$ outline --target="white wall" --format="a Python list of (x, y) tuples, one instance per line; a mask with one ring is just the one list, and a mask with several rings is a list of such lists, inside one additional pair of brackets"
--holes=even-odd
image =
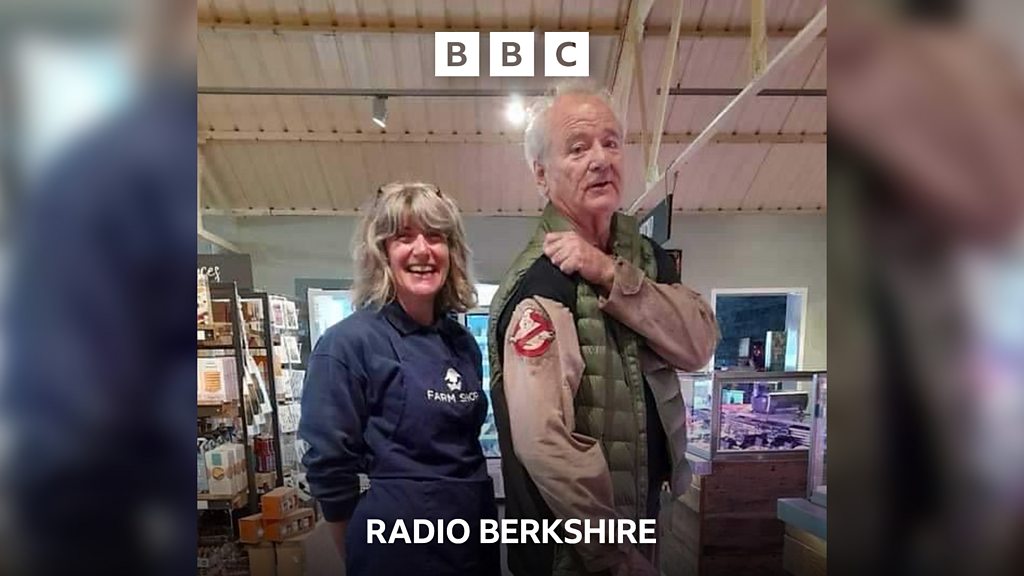
[(683, 281), (709, 299), (713, 288), (808, 288), (808, 298), (803, 369), (826, 369), (826, 317), (827, 313), (826, 216), (822, 214), (802, 215), (720, 215), (678, 216), (673, 219), (672, 237), (666, 248), (677, 248), (683, 251)]
[[(204, 226), (211, 231), (233, 241), (252, 255), (255, 286), (272, 292), (293, 294), (295, 278), (352, 278), (350, 243), (358, 219), (347, 217), (303, 217), (275, 216), (234, 219), (218, 217), (204, 217)], [(464, 222), (472, 253), (472, 270), (478, 282), (498, 282), (518, 252), (534, 231), (537, 219), (511, 217), (491, 218), (467, 217)], [(209, 249), (209, 244), (201, 243), (198, 248), (206, 254)]]
[[(683, 281), (710, 299), (711, 288), (804, 287), (808, 288), (808, 313), (805, 343), (804, 368), (812, 369), (826, 368), (826, 217), (822, 214), (794, 215), (709, 215), (676, 216), (673, 220), (672, 238), (666, 247), (683, 249)], [(349, 244), (356, 222), (356, 218), (338, 217), (274, 217), (236, 219), (206, 217), (203, 222), (207, 228), (237, 243), (252, 255), (255, 285), (270, 292), (293, 294), (296, 278), (350, 279), (352, 269)], [(470, 245), (473, 250), (473, 270), (479, 282), (498, 282), (536, 226), (534, 218), (495, 217), (491, 218), (467, 217), (465, 222)]]

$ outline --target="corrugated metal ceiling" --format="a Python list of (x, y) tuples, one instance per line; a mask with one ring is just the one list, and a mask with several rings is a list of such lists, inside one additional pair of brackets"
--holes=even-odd
[[(434, 181), (455, 196), (466, 213), (533, 215), (542, 207), (521, 152), (521, 130), (504, 119), (505, 98), (390, 97), (386, 131), (371, 123), (371, 98), (364, 96), (203, 95), (199, 96), (199, 130), (203, 145), (207, 190), (203, 203), (212, 212), (243, 214), (280, 213), (353, 213), (382, 182), (408, 178)], [(557, 79), (441, 78), (433, 77), (433, 30), (567, 29), (590, 30), (591, 78), (611, 86), (629, 1), (419, 1), (201, 0), (198, 71), (200, 87), (418, 89), (547, 88)], [(739, 111), (718, 138), (680, 171), (675, 208), (684, 211), (820, 210), (825, 207), (825, 97), (755, 97)], [(750, 79), (749, 0), (687, 0), (672, 85), (681, 88), (741, 88)], [(731, 100), (729, 96), (671, 96), (660, 158), (663, 167)], [(642, 52), (646, 109), (652, 115), (674, 0), (656, 0), (646, 22), (648, 33)], [(770, 79), (769, 88), (826, 88), (826, 40), (819, 38)], [(823, 0), (772, 0), (768, 2), (769, 58), (824, 4)], [(643, 189), (643, 164), (639, 145), (631, 145), (625, 204)], [(628, 119), (631, 142), (640, 134), (639, 90), (634, 89)]]

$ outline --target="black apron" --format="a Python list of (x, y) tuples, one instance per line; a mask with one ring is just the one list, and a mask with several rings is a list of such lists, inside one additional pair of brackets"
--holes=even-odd
[[(348, 576), (481, 575), (500, 576), (500, 550), (498, 544), (480, 544), (479, 527), (480, 519), (498, 519), (492, 486), (479, 445), (478, 437), (487, 401), (469, 355), (434, 357), (406, 344), (397, 332), (389, 337), (401, 364), (403, 386), (393, 386), (385, 393), (404, 395), (399, 420), (390, 439), (395, 449), (375, 452), (369, 487), (357, 505), (348, 526), (346, 538), (346, 567)], [(414, 519), (426, 520), (434, 525), (434, 535), (430, 543), (408, 545), (399, 539), (391, 544), (367, 541), (367, 519), (376, 519), (385, 522), (384, 538), (387, 542), (397, 521), (402, 519), (411, 541), (414, 534)], [(475, 470), (464, 478), (442, 474), (434, 464), (451, 452), (466, 454), (466, 443), (474, 443), (480, 458), (466, 458), (464, 470)], [(452, 544), (445, 533), (444, 543), (439, 543), (437, 520), (443, 520), (445, 529), (455, 519), (463, 519), (470, 528), (469, 538), (462, 544)], [(375, 476), (372, 470), (390, 470), (386, 477)], [(461, 527), (455, 527), (454, 534), (458, 539), (465, 535)]]

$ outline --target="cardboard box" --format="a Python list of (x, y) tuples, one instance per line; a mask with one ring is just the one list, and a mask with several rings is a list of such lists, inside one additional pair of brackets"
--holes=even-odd
[(239, 541), (248, 544), (258, 544), (263, 541), (264, 531), (262, 514), (253, 514), (239, 519)]
[(278, 487), (262, 496), (261, 501), (261, 507), (265, 519), (270, 520), (278, 520), (285, 519), (289, 514), (297, 509), (299, 505), (298, 493), (296, 489), (291, 487)]
[(306, 508), (301, 508), (290, 513), (285, 519), (279, 520), (269, 520), (264, 517), (264, 521), (263, 526), (265, 539), (274, 542), (280, 542), (292, 537), (309, 532), (314, 528), (315, 524), (314, 513), (312, 509)]
[(235, 460), (235, 451), (227, 445), (222, 445), (205, 453), (207, 467), (209, 494), (214, 495), (225, 495), (230, 496), (238, 493), (236, 476), (237, 464)]
[(274, 545), (270, 543), (265, 543), (259, 545), (251, 546), (247, 546), (248, 551), (249, 567), (250, 576), (276, 576), (277, 570), (276, 550)]
[(248, 482), (245, 458), (245, 450), (243, 444), (233, 443), (228, 443), (206, 452), (206, 466), (208, 475), (209, 493), (215, 495), (234, 495), (246, 490)]
[(312, 533), (307, 533), (301, 535), (289, 538), (276, 544), (277, 562), (277, 576), (305, 576), (306, 570), (308, 542)]
[[(278, 576), (334, 576), (345, 574), (345, 567), (344, 562), (336, 550), (330, 527), (326, 522), (319, 521), (313, 531), (276, 543)], [(411, 569), (410, 573), (416, 573), (417, 569)]]

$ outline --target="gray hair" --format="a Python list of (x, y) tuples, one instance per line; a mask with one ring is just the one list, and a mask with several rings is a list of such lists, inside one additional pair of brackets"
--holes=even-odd
[(524, 151), (526, 160), (531, 169), (534, 162), (541, 162), (547, 152), (549, 142), (548, 133), (548, 112), (558, 97), (573, 94), (593, 96), (599, 98), (605, 102), (612, 111), (621, 130), (623, 130), (622, 121), (612, 102), (612, 97), (609, 90), (588, 80), (570, 80), (558, 84), (551, 93), (537, 99), (530, 107), (527, 114), (528, 119), (524, 137)]

